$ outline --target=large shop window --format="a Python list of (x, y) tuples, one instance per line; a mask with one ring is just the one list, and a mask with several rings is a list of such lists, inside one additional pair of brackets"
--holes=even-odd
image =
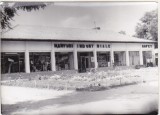
[(152, 52), (150, 51), (143, 51), (143, 64), (147, 66), (149, 66), (146, 64), (150, 63), (153, 63), (152, 54)]
[(109, 67), (110, 65), (110, 52), (97, 52), (97, 55), (98, 67)]
[(7, 52), (5, 53), (1, 53), (1, 71), (2, 75), (4, 73), (16, 73), (23, 72), (25, 71), (24, 58), (24, 53), (11, 52)]
[(139, 51), (129, 51), (129, 64), (132, 65), (139, 65), (140, 64), (140, 60)]
[(31, 72), (46, 71), (50, 71), (51, 69), (51, 60), (50, 62), (51, 58), (50, 53), (48, 52), (30, 52), (29, 56), (30, 54), (30, 70)]
[(126, 64), (126, 55), (125, 51), (115, 51), (114, 54), (114, 65), (117, 66), (125, 66)]
[(57, 71), (62, 70), (69, 70), (74, 69), (74, 63), (73, 52), (57, 52), (55, 53), (56, 59), (56, 70), (59, 70)]

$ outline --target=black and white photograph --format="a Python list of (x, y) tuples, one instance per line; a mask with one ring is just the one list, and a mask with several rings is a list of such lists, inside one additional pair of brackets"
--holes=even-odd
[(157, 115), (159, 106), (158, 99), (159, 90), (158, 85), (158, 10), (158, 2), (154, 1), (134, 1), (76, 1), (54, 1), (50, 2), (40, 1), (25, 2), (21, 1), (4, 1), (0, 3), (0, 15), (1, 27), (0, 31), (1, 43), (1, 92), (1, 114), (5, 115), (90, 115), (97, 114), (95, 115), (130, 114), (140, 114)]

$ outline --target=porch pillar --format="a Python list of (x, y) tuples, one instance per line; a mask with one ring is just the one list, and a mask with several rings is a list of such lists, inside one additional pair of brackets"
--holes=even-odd
[(25, 54), (25, 71), (26, 73), (30, 73), (30, 66), (29, 53), (27, 45), (27, 41), (26, 43), (26, 47)]
[(77, 55), (77, 45), (78, 44), (74, 43), (74, 52), (73, 50), (74, 58), (74, 69), (77, 70), (78, 70), (78, 66)]
[(52, 71), (56, 71), (56, 63), (55, 56), (54, 43), (52, 41), (51, 48), (52, 48), (51, 51), (51, 69)]
[(111, 67), (114, 65), (114, 51), (112, 49), (110, 52), (110, 55)]
[(97, 49), (96, 44), (94, 44), (94, 52), (93, 50), (94, 57), (95, 69), (98, 68), (97, 57), (97, 52), (96, 47)]
[(143, 54), (141, 49), (139, 52), (140, 61), (140, 65), (143, 65)]
[(130, 51), (126, 50), (126, 66), (129, 66), (129, 52)]

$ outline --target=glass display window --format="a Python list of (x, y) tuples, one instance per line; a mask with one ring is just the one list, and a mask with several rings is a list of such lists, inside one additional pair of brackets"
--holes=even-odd
[(97, 52), (97, 57), (98, 67), (106, 67), (110, 66), (110, 52)]
[(50, 71), (51, 69), (51, 62), (50, 61), (51, 57), (49, 52), (30, 52), (29, 56), (30, 54), (30, 70), (31, 72), (46, 71)]
[(56, 70), (60, 71), (61, 70), (69, 70), (74, 69), (73, 59), (74, 61), (73, 56), (73, 52), (57, 52), (55, 53), (56, 59)]
[(24, 57), (24, 53), (22, 52), (3, 52), (5, 53), (1, 53), (1, 71), (2, 75), (4, 73), (16, 73), (25, 72), (25, 66)]

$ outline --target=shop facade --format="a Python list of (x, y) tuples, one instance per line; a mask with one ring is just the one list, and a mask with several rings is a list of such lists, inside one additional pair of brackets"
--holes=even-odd
[(97, 41), (80, 41), (78, 40), (70, 41), (42, 40), (10, 40), (2, 39), (1, 44), (1, 70), (2, 74), (7, 73), (12, 73), (27, 72), (25, 73), (44, 71), (54, 71), (71, 70), (75, 70), (79, 72), (85, 72), (93, 68), (109, 67), (116, 66), (125, 66), (146, 65), (148, 60), (154, 64), (155, 64), (154, 58), (154, 42), (126, 42), (128, 41), (122, 42), (113, 42), (103, 41), (105, 42)]

